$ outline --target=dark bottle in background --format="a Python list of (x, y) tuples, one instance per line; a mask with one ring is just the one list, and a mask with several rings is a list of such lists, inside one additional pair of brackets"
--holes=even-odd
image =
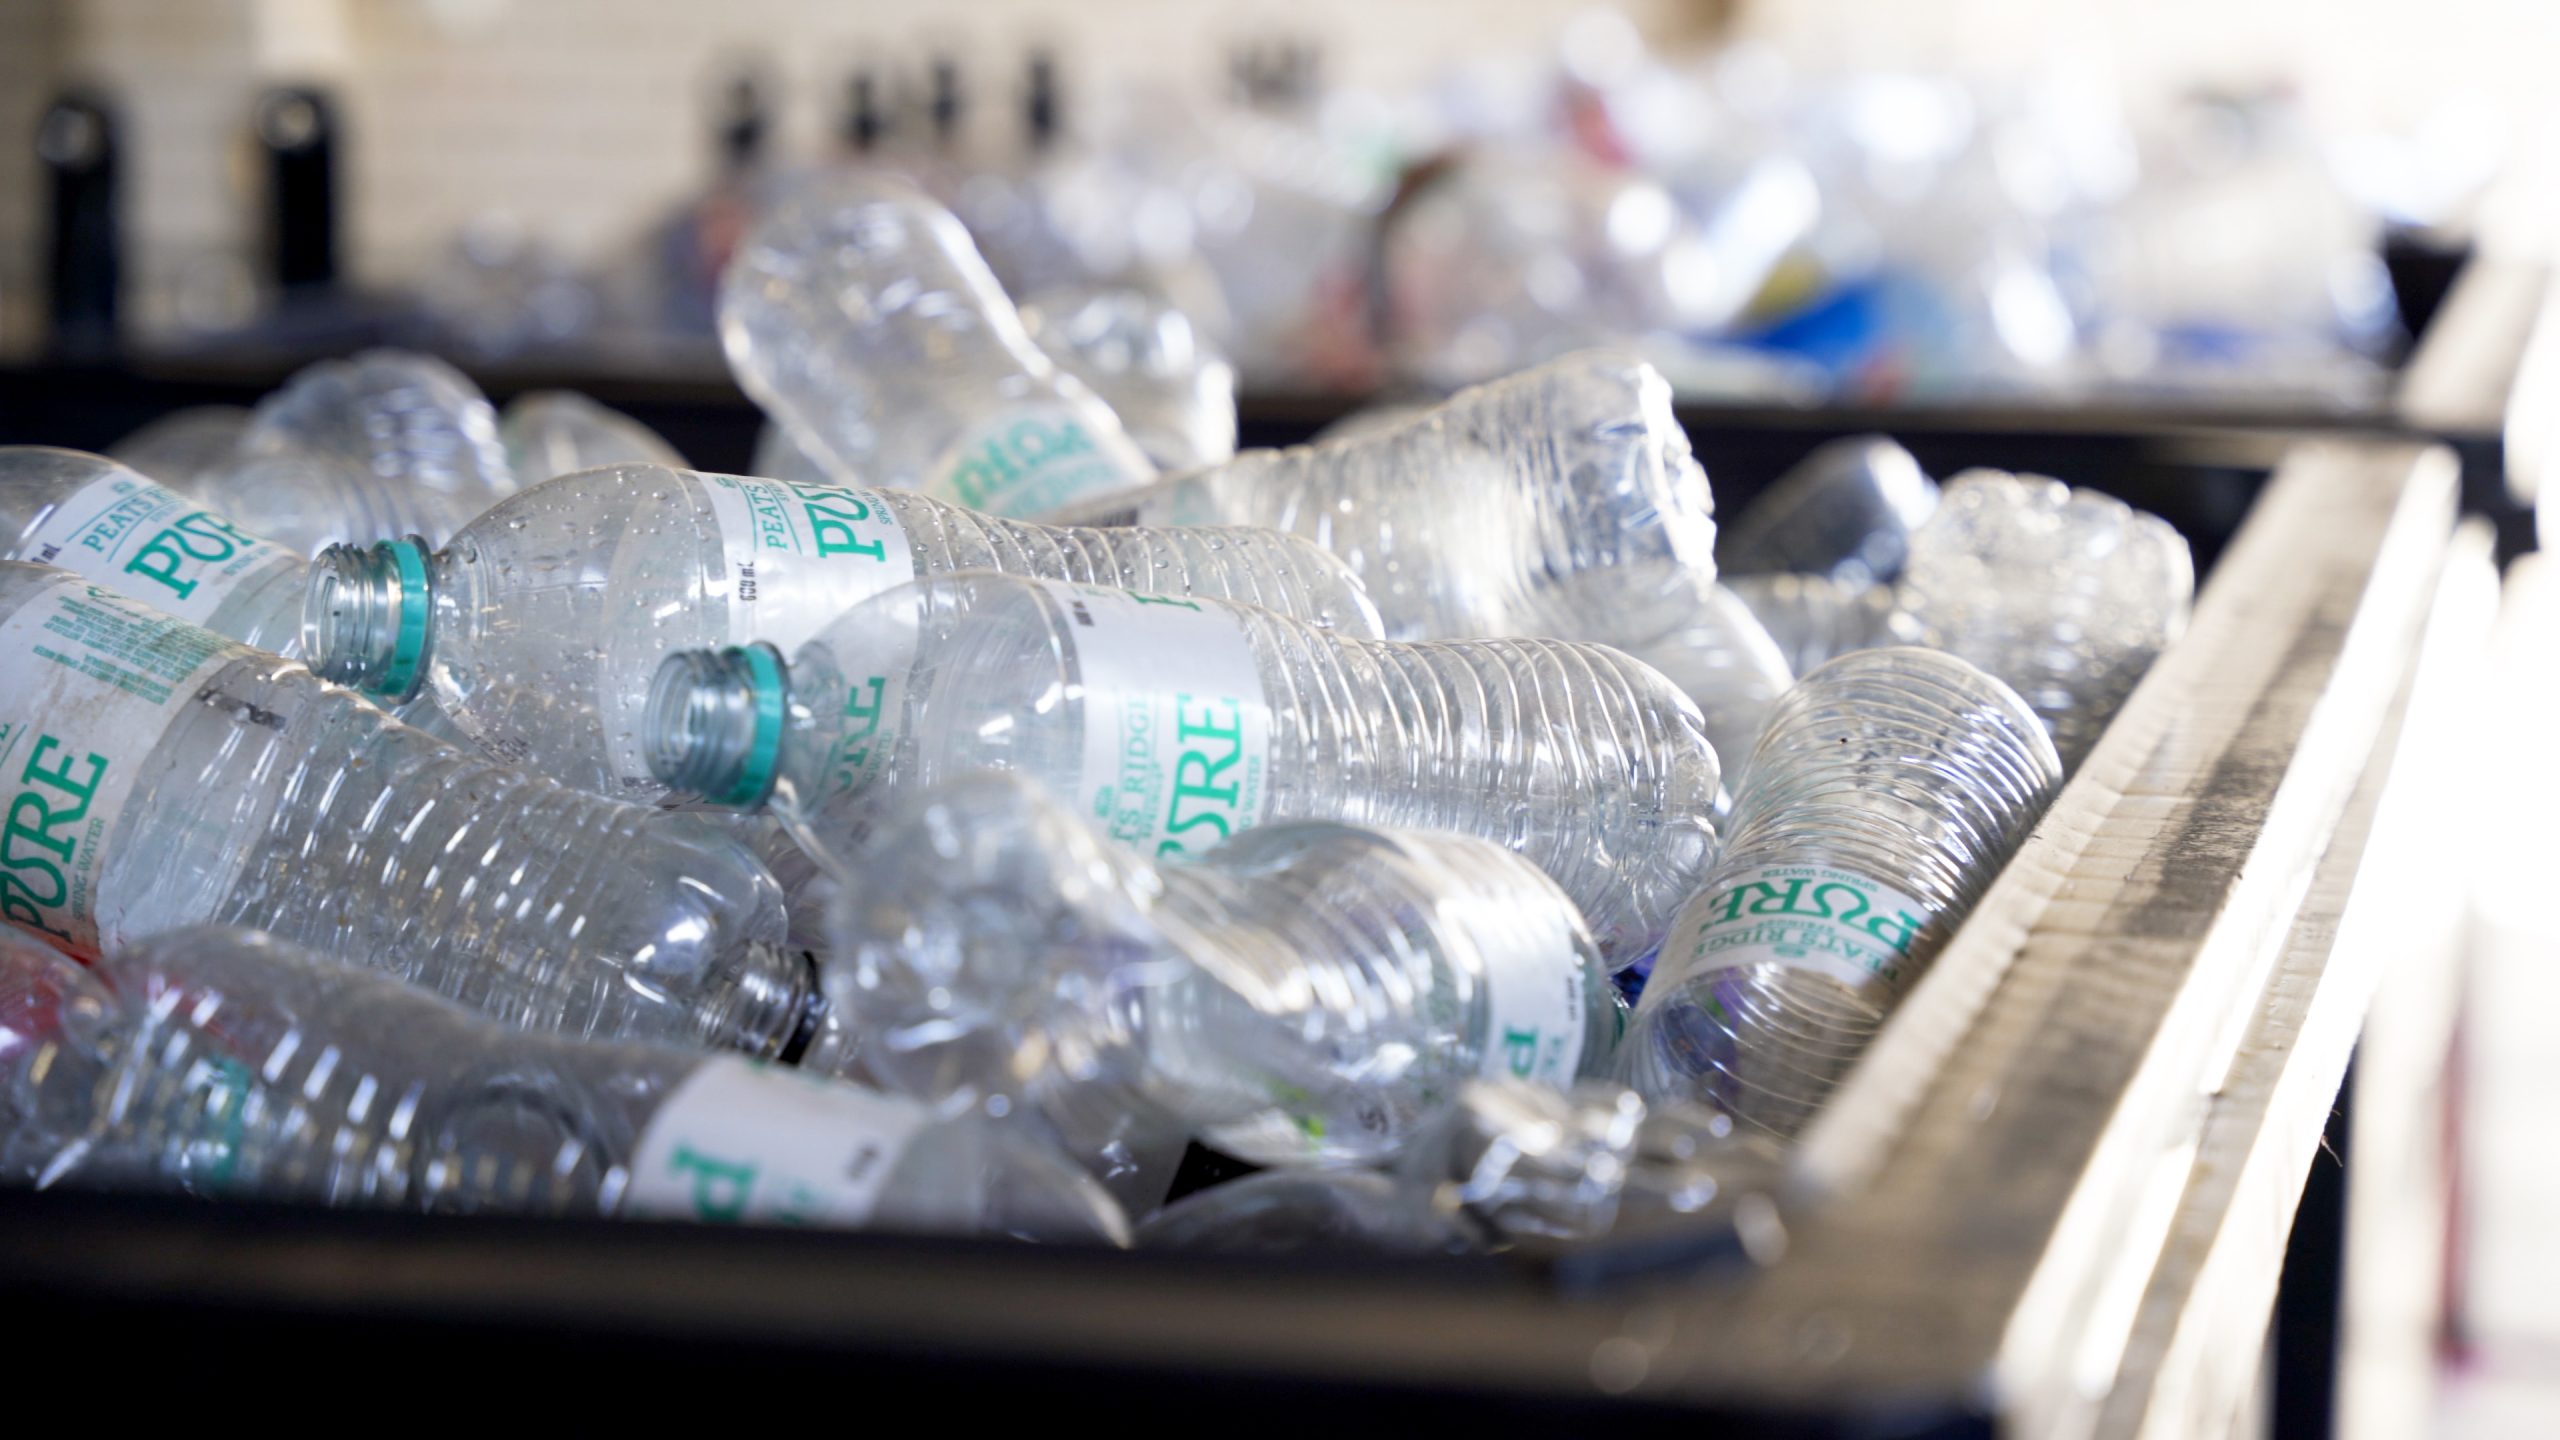
[(34, 139), (37, 156), (47, 180), (47, 233), (44, 272), (50, 347), (57, 356), (75, 359), (101, 357), (117, 349), (122, 263), (120, 224), (119, 121), (115, 107), (103, 93), (83, 86), (65, 90), (43, 114)]
[(267, 233), (272, 279), (282, 297), (291, 302), (335, 289), (340, 275), (337, 157), (339, 138), (335, 106), (321, 90), (299, 86), (281, 86), (266, 91), (257, 102), (254, 129), (267, 177)]

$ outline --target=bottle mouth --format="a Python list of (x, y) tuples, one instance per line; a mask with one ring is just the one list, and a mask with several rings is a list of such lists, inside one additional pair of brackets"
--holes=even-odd
[(323, 679), (350, 686), (373, 698), (399, 703), (412, 699), (422, 687), (430, 648), (431, 591), (425, 541), (414, 535), (369, 546), (331, 545), (313, 562), (300, 636), (305, 660)]
[(747, 810), (762, 805), (771, 795), (777, 778), (788, 686), (786, 665), (773, 645), (761, 644), (681, 651), (669, 656), (654, 679), (643, 716), (643, 747), (653, 777), (672, 789), (697, 795), (712, 804)]

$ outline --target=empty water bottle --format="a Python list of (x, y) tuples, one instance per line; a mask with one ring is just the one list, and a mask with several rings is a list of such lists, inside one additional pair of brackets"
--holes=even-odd
[(1690, 617), (1668, 634), (1646, 643), (1628, 645), (1628, 651), (1672, 681), (1699, 709), (1704, 730), (1724, 765), (1724, 782), (1730, 791), (1741, 783), (1740, 766), (1749, 755), (1776, 700), (1794, 683), (1795, 673), (1778, 646), (1747, 605), (1721, 583), (1713, 584)]
[[(970, 1231), (1120, 1243), (1126, 1228), (1116, 1206), (1069, 1162), (1017, 1128), (745, 1060), (644, 1044), (580, 1041), (513, 1030), (397, 981), (253, 932), (201, 926), (140, 941), (99, 962), (114, 998), (88, 1002), (14, 1064), (0, 1051), (1, 1106), (25, 1117), (7, 1143), (15, 1177), (48, 1185), (153, 1190), (396, 1209)], [(0, 954), (0, 994), (6, 986), (19, 957)]]
[(237, 405), (208, 405), (176, 410), (136, 429), (107, 449), (106, 456), (164, 485), (183, 492), (190, 491), (198, 475), (230, 461), (250, 420), (250, 410)]
[(767, 641), (786, 653), (853, 604), (913, 577), (976, 568), (1248, 601), (1356, 635), (1375, 634), (1376, 615), (1340, 562), (1291, 536), (1245, 530), (1066, 530), (998, 520), (906, 492), (802, 486), (648, 466), (623, 466), (563, 476), (503, 502), (432, 553), (410, 541), (330, 548), (313, 568), (305, 649), (318, 673), (395, 703), (430, 687), (439, 709), (488, 753), (615, 799), (652, 800), (664, 794), (640, 750), (643, 707), (661, 661), (679, 648)]
[(2077, 766), (2162, 649), (2182, 632), (2193, 604), (2194, 574), (2188, 544), (2169, 524), (2106, 496), (2046, 478), (1975, 469), (1955, 477), (1933, 519), (1915, 535), (1898, 599), (1925, 643), (1955, 653), (2008, 683), (2044, 721), (2067, 770)]
[(807, 959), (779, 948), (785, 919), (774, 882), (737, 843), (697, 820), (613, 804), (463, 754), (286, 662), (154, 611), (56, 569), (0, 561), (0, 773), (9, 788), (10, 866), (0, 870), (0, 916), (72, 953), (90, 957), (132, 939), (203, 921), (256, 925), (326, 952), (386, 970), (519, 1024), (583, 1034), (684, 1040), (772, 1056), (806, 1043), (818, 1020)]
[(114, 461), (77, 451), (29, 447), (0, 447), (0, 558), (54, 565), (228, 638), (288, 656), (298, 647), (306, 566), (300, 554), (251, 533), (193, 499), (175, 492)]
[(1937, 507), (1939, 489), (1908, 451), (1888, 438), (1873, 436), (1839, 440), (1818, 448), (1730, 521), (1717, 540), (1718, 564), (1726, 577), (1791, 573), (1823, 575), (1847, 585), (1890, 584), (1901, 574), (1913, 534)]
[(1169, 474), (1221, 462), (1234, 456), (1237, 436), (1234, 368), (1179, 307), (1146, 289), (1125, 285), (1079, 285), (1046, 290), (1025, 301), (1020, 314), (1035, 340), (1057, 365), (1083, 382), (1113, 410), (1131, 438), (1153, 464)]
[(518, 397), (499, 415), (498, 432), (512, 474), (526, 486), (557, 476), (613, 464), (656, 464), (682, 468), (687, 462), (663, 438), (635, 419), (573, 391), (540, 391)]
[(1719, 582), (1756, 617), (1794, 673), (1801, 676), (1851, 651), (1919, 642), (1918, 627), (1901, 611), (1891, 586), (1846, 582), (1819, 575), (1737, 575)]
[(981, 772), (919, 794), (853, 852), (831, 913), (826, 991), (866, 1073), (919, 1096), (1000, 1093), (1028, 1098), (1071, 1134), (1092, 1129), (1084, 1116), (1161, 1116), (1232, 1154), (1267, 1164), (1384, 1160), (1471, 1076), (1501, 1073), (1556, 1087), (1607, 1067), (1625, 1012), (1569, 899), (1537, 869), (1502, 847), (1473, 837), (1306, 822), (1260, 826), (1188, 865), (1160, 867), (1020, 776)]
[(233, 462), (196, 477), (192, 492), (247, 528), (309, 553), (334, 540), (418, 533), (438, 540), (517, 487), (488, 401), (469, 380), (438, 359), (406, 352), (373, 350), (347, 360), (325, 361), (302, 370), (256, 408)]
[(1298, 533), (1348, 561), (1376, 601), (1392, 639), (1435, 639), (1501, 635), (1569, 637), (1629, 646), (1658, 638), (1688, 619), (1714, 576), (1715, 527), (1708, 484), (1672, 411), (1670, 386), (1649, 364), (1621, 355), (1589, 351), (1462, 392), (1408, 423), (1379, 434), (1280, 450), (1247, 450), (1229, 462), (1151, 487), (1121, 505), (1079, 513), (1123, 524), (1259, 524)]
[(1528, 639), (1404, 644), (1344, 638), (1278, 613), (1239, 605), (973, 572), (916, 582), (863, 603), (804, 643), (787, 663), (769, 646), (681, 652), (667, 661), (649, 702), (644, 749), (660, 781), (721, 803), (756, 806), (781, 789), (793, 805), (856, 822), (874, 799), (985, 767), (1019, 770), (1092, 815), (1114, 838), (1159, 856), (1192, 854), (1267, 820), (1313, 819), (1473, 834), (1507, 845), (1548, 871), (1582, 910), (1612, 964), (1629, 963), (1650, 945), (1713, 859), (1719, 764), (1692, 705), (1656, 672), (1607, 647)]
[(865, 171), (829, 177), (795, 191), (767, 214), (741, 247), (722, 281), (720, 326), (724, 347), (742, 386), (837, 482), (909, 489), (991, 514), (1029, 518), (1147, 482), (1155, 472), (1105, 405), (1040, 351), (956, 218), (920, 190), (889, 173)]
[(2060, 785), (2061, 766), (2035, 714), (2005, 685), (1950, 654), (1908, 647), (1855, 652), (1814, 671), (1781, 700), (1749, 765), (1723, 857), (1670, 929), (1621, 1054), (1622, 1073), (1649, 1101), (1696, 1098), (1775, 1136), (1792, 1137), (1815, 1111), (2022, 842)]

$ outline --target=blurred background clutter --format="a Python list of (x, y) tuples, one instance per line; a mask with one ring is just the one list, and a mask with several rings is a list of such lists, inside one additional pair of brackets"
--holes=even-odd
[(0, 129), (37, 138), (0, 158), (0, 188), (42, 201), (0, 209), (0, 330), (15, 348), (193, 354), (407, 342), (458, 357), (716, 378), (711, 287), (758, 209), (823, 171), (878, 165), (909, 173), (960, 215), (1017, 303), (1070, 310), (1101, 286), (1156, 297), (1184, 346), (1217, 350), (1252, 394), (1447, 389), (1602, 340), (1638, 347), (1688, 393), (1775, 399), (2173, 394), (2227, 404), (2370, 404), (2409, 339), (2383, 259), (2385, 237), (2449, 234), (2529, 245), (2550, 219), (2533, 200), (2555, 121), (2533, 59), (2560, 38), (2560, 15), (2522, 2), (1973, 3), (1930, 7), (1666, 0), (1601, 10), (1570, 3), (1224, 6), (1145, 0), (1098, 5), (545, 0), (13, 0), (0, 8)]

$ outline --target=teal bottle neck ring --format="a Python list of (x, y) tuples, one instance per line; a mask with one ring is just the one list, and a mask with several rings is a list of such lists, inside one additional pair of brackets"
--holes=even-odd
[(390, 654), (373, 694), (396, 702), (409, 700), (419, 689), (427, 653), (431, 599), (424, 541), (417, 536), (378, 542), (374, 551), (389, 562), (395, 584), (396, 616)]
[(736, 782), (726, 793), (712, 798), (717, 803), (746, 809), (761, 804), (770, 794), (777, 779), (784, 726), (786, 685), (780, 654), (768, 643), (728, 647), (723, 655), (744, 668), (752, 704), (753, 725), (752, 738), (736, 774)]

